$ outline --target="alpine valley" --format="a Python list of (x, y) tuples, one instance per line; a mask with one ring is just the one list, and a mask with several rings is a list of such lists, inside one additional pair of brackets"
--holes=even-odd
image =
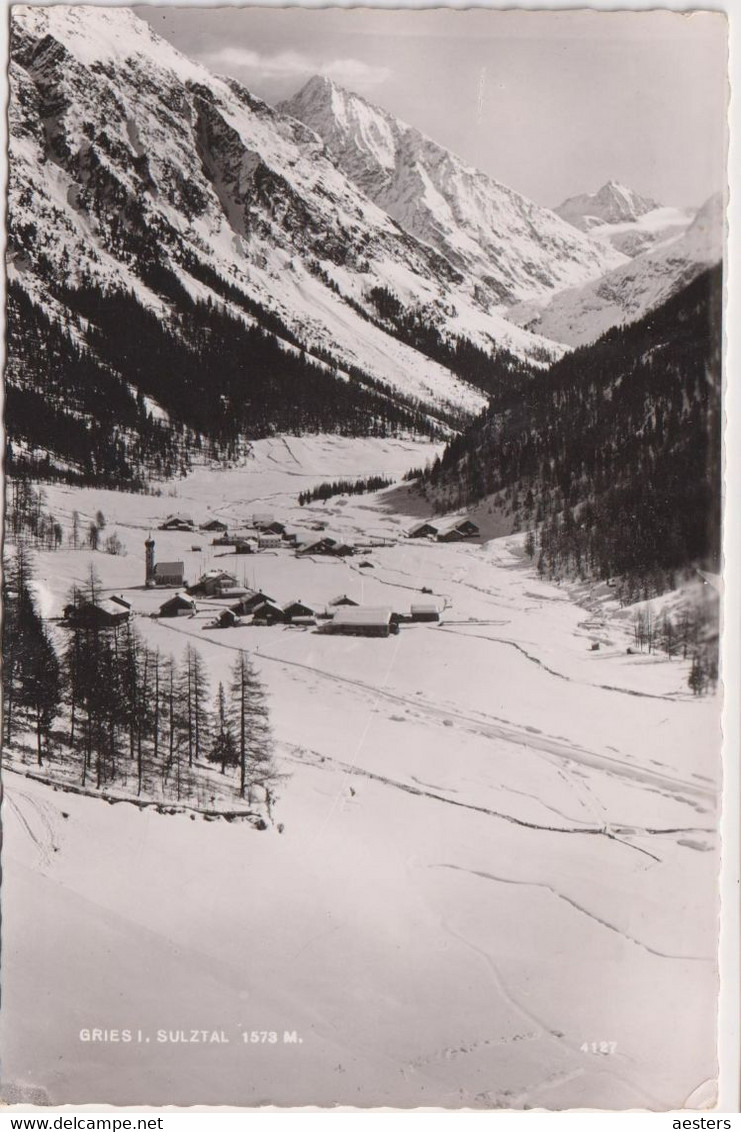
[[(718, 666), (723, 206), (718, 197), (690, 210), (610, 179), (549, 209), (522, 196), (367, 99), (319, 74), (275, 106), (183, 54), (128, 8), (56, 5), (11, 7), (5, 405), (2, 719), (4, 804), (2, 1102), (503, 1109), (703, 1109), (715, 1105), (720, 765)], [(534, 94), (516, 127), (544, 109)], [(282, 45), (277, 64), (306, 58)]]

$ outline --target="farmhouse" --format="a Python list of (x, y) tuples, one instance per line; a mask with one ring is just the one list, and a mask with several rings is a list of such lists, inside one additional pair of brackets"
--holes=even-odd
[(131, 616), (131, 608), (126, 608), (118, 602), (111, 599), (101, 599), (94, 601), (83, 600), (64, 606), (63, 617), (70, 626), (82, 628), (97, 629), (110, 628), (127, 622)]
[(174, 515), (167, 518), (159, 527), (160, 530), (171, 531), (187, 531), (192, 532), (194, 529), (194, 523), (189, 517)]
[(249, 554), (256, 553), (258, 548), (258, 543), (255, 539), (239, 539), (234, 542), (235, 550), (235, 554)]
[(416, 538), (429, 537), (434, 538), (438, 533), (438, 528), (429, 522), (426, 521), (418, 524), (409, 531), (407, 537), (412, 538)]
[(239, 623), (239, 619), (231, 609), (223, 609), (215, 620), (214, 625), (220, 628), (227, 628), (236, 627)]
[(348, 606), (357, 606), (360, 604), (346, 594), (342, 594), (329, 601), (328, 605), (333, 607)]
[(266, 602), (274, 603), (274, 599), (261, 591), (251, 592), (248, 591), (238, 602), (230, 607), (232, 611), (241, 616), (252, 614), (256, 608)]
[(458, 520), (454, 525), (443, 532), (438, 534), (438, 540), (443, 542), (460, 541), (479, 536), (480, 530), (477, 524), (468, 519)]
[(310, 619), (314, 617), (316, 611), (299, 600), (295, 600), (284, 604), (283, 611), (287, 621), (292, 622), (292, 621)]
[(252, 610), (253, 616), (253, 621), (257, 624), (266, 624), (283, 623), (289, 620), (284, 610), (274, 602), (270, 600), (266, 600), (259, 604)]
[(159, 609), (158, 616), (164, 617), (193, 616), (196, 612), (196, 605), (194, 601), (184, 594), (180, 593), (175, 595), (163, 604)]
[(415, 603), (411, 605), (411, 620), (414, 622), (440, 622), (440, 612), (436, 603), (429, 602), (423, 603)]
[(155, 585), (162, 586), (171, 586), (182, 587), (184, 584), (184, 564), (181, 560), (180, 561), (155, 563), (153, 578)]
[[(240, 596), (247, 591), (240, 588), (236, 577), (224, 570), (214, 569), (203, 574), (197, 583), (188, 589), (189, 594), (214, 597), (233, 596)], [(234, 589), (240, 590), (238, 594), (233, 593)]]
[(200, 525), (200, 529), (204, 531), (219, 532), (226, 532), (228, 529), (228, 525), (224, 522), (218, 519), (214, 518)]
[(296, 551), (296, 556), (331, 554), (338, 541), (330, 536), (324, 536), (318, 539), (311, 539), (299, 545)]
[(358, 606), (356, 607), (345, 607), (338, 609), (331, 621), (322, 626), (320, 631), (331, 634), (374, 637), (387, 637), (392, 633), (399, 633), (398, 623), (392, 620), (392, 612), (390, 608), (384, 607), (379, 608)]

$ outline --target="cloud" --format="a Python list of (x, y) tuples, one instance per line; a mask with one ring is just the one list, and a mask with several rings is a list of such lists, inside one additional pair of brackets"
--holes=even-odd
[(222, 73), (249, 72), (265, 80), (280, 80), (284, 79), (307, 80), (314, 75), (319, 74), (327, 76), (340, 84), (356, 88), (367, 88), (380, 85), (388, 79), (390, 72), (388, 68), (370, 64), (354, 58), (340, 58), (322, 62), (303, 53), (289, 50), (270, 55), (244, 48), (229, 46), (202, 56), (203, 62), (211, 69)]

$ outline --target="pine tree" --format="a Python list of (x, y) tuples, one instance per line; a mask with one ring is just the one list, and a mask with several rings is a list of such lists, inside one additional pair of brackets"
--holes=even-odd
[(232, 670), (232, 681), (230, 687), (230, 704), (239, 762), (239, 797), (252, 799), (253, 788), (257, 786), (268, 792), (276, 777), (272, 753), (272, 740), (266, 696), (255, 670), (246, 653), (240, 650)]
[(239, 761), (236, 745), (229, 721), (225, 693), (223, 685), (220, 681), (218, 688), (216, 703), (216, 732), (212, 745), (206, 754), (210, 762), (221, 763), (221, 773), (225, 774), (226, 766), (236, 766)]

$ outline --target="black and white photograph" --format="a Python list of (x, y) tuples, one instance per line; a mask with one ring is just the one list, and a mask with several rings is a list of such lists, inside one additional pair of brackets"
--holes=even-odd
[(3, 1104), (475, 1110), (710, 1111), (719, 1104), (723, 636), (722, 489), (728, 116), (728, 25), (724, 12), (36, 5), (8, 8), (2, 622), (3, 917), (0, 1099)]

